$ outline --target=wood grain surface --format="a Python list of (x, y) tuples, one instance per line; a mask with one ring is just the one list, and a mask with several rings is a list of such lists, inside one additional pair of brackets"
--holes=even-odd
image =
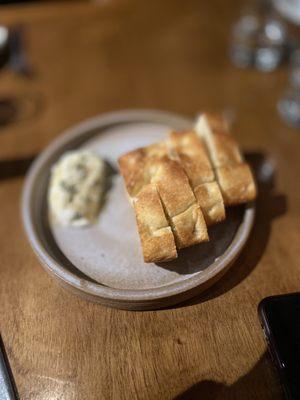
[[(181, 399), (249, 399), (276, 400), (282, 398), (278, 383), (267, 354), (257, 317), (257, 303), (267, 295), (297, 291), (300, 287), (299, 241), (300, 237), (299, 133), (287, 127), (280, 121), (276, 111), (276, 103), (284, 88), (287, 80), (285, 67), (267, 76), (252, 70), (236, 70), (228, 60), (229, 29), (240, 8), (240, 1), (156, 0), (145, 2), (137, 0), (107, 0), (95, 5), (58, 2), (6, 7), (1, 8), (0, 23), (23, 24), (29, 59), (33, 68), (31, 78), (19, 77), (9, 70), (0, 71), (0, 99), (8, 104), (12, 116), (0, 127), (0, 269), (1, 331), (21, 399), (55, 400), (100, 399)], [(261, 178), (256, 225), (248, 244), (236, 264), (219, 283), (198, 298), (177, 307), (154, 312), (129, 312), (106, 308), (80, 299), (63, 290), (43, 271), (28, 244), (22, 229), (19, 206), (24, 174), (33, 157), (64, 129), (83, 119), (106, 111), (133, 107), (165, 109), (192, 116), (200, 109), (228, 110), (236, 117), (235, 134)]]

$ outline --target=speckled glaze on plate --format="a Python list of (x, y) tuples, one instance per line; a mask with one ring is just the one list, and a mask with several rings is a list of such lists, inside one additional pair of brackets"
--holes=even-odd
[[(67, 131), (42, 152), (29, 171), (24, 188), (22, 204), (22, 213), (25, 228), (30, 244), (44, 267), (60, 284), (87, 299), (118, 308), (137, 310), (161, 308), (183, 301), (206, 289), (219, 279), (228, 269), (241, 251), (249, 235), (254, 219), (254, 204), (228, 209), (226, 221), (213, 227), (209, 228), (210, 242), (182, 250), (177, 260), (168, 263), (152, 264), (144, 264), (133, 211), (127, 199), (121, 176), (117, 172), (116, 160), (122, 154), (137, 147), (147, 145), (164, 138), (170, 128), (181, 130), (190, 128), (194, 121), (172, 114), (158, 111), (142, 110), (133, 110), (105, 114), (82, 123)], [(49, 220), (46, 198), (51, 166), (65, 151), (77, 148), (91, 149), (102, 156), (109, 163), (111, 172), (108, 191), (97, 221), (94, 225), (82, 229), (56, 226)]]

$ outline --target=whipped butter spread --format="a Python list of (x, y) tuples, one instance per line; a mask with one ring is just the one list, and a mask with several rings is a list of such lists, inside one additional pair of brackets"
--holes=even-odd
[(98, 213), (100, 206), (105, 183), (105, 165), (103, 160), (96, 154), (86, 150), (80, 150), (78, 151), (70, 151), (64, 154), (52, 168), (49, 188), (48, 193), (48, 202), (51, 216), (57, 224), (64, 226), (77, 226), (79, 227), (88, 225), (94, 221)]

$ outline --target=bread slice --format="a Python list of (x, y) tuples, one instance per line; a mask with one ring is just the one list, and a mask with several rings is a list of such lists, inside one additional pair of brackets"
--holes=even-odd
[(240, 204), (245, 203), (252, 200), (256, 197), (256, 187), (250, 167), (247, 163), (241, 163), (239, 164), (231, 165), (220, 167), (216, 169), (217, 178), (223, 195), (225, 204), (232, 205)]
[(146, 184), (150, 183), (150, 176), (147, 169), (145, 167), (145, 160), (146, 154), (143, 148), (139, 148), (135, 150), (125, 154), (118, 159), (118, 161), (121, 173), (125, 182), (126, 189), (131, 201), (136, 197), (141, 190)]
[(142, 246), (144, 261), (147, 262), (159, 262), (168, 261), (177, 258), (177, 252), (173, 234), (165, 215), (155, 184), (146, 184), (137, 195), (133, 203), (137, 222), (138, 229)]
[(208, 240), (208, 236), (206, 224), (203, 215), (190, 186), (189, 181), (181, 165), (176, 161), (166, 156), (151, 161), (152, 169), (152, 177), (151, 182), (155, 183), (166, 213), (174, 234), (177, 247), (182, 248), (190, 246)]
[(218, 184), (216, 181), (215, 175), (208, 157), (205, 147), (195, 132), (191, 131), (187, 132), (171, 132), (168, 140), (171, 156), (179, 161), (188, 177), (196, 198), (204, 216), (206, 224), (209, 225), (216, 223), (225, 219), (225, 209), (221, 192)]
[(166, 156), (168, 151), (166, 145), (166, 144), (163, 140), (162, 142), (156, 143), (147, 147), (139, 148), (127, 153), (119, 158), (118, 161), (121, 173), (124, 179), (127, 191), (131, 199), (134, 199), (140, 191), (144, 186), (151, 182), (151, 175), (154, 172), (151, 166), (152, 160), (158, 158)]
[(203, 140), (207, 148), (209, 156), (216, 174), (219, 185), (221, 190), (225, 205), (232, 205), (239, 204), (253, 200), (256, 196), (256, 185), (250, 167), (244, 160), (237, 143), (233, 137), (229, 133), (228, 125), (225, 120), (220, 116), (207, 113), (203, 113), (198, 119), (196, 123), (195, 129), (197, 133)]

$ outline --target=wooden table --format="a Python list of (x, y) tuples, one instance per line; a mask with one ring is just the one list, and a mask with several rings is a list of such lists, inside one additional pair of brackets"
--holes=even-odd
[[(276, 377), (266, 354), (266, 347), (257, 318), (257, 304), (264, 296), (300, 290), (299, 242), (300, 236), (299, 133), (287, 127), (280, 121), (276, 111), (276, 103), (286, 83), (286, 68), (265, 75), (252, 70), (238, 70), (231, 66), (227, 56), (230, 27), (239, 9), (239, 1), (155, 0), (147, 2), (136, 0), (107, 0), (97, 6), (89, 4), (45, 3), (1, 8), (0, 22), (8, 24), (22, 23), (26, 31), (28, 54), (34, 70), (31, 78), (23, 78), (8, 71), (0, 71), (0, 98), (11, 98), (13, 106), (25, 109), (17, 122), (8, 123), (0, 129), (0, 270), (1, 330), (21, 398), (25, 400), (162, 399), (280, 399), (281, 395)], [(64, 129), (83, 119), (107, 111), (132, 107), (165, 109), (192, 116), (203, 108), (216, 110), (229, 109), (236, 117), (235, 134), (254, 164), (265, 162), (264, 172), (265, 182), (261, 185), (254, 231), (245, 250), (232, 270), (216, 285), (205, 294), (185, 304), (165, 310), (149, 312), (127, 312), (102, 307), (79, 299), (61, 289), (42, 269), (30, 248), (23, 233), (19, 210), (24, 173), (31, 159)]]

